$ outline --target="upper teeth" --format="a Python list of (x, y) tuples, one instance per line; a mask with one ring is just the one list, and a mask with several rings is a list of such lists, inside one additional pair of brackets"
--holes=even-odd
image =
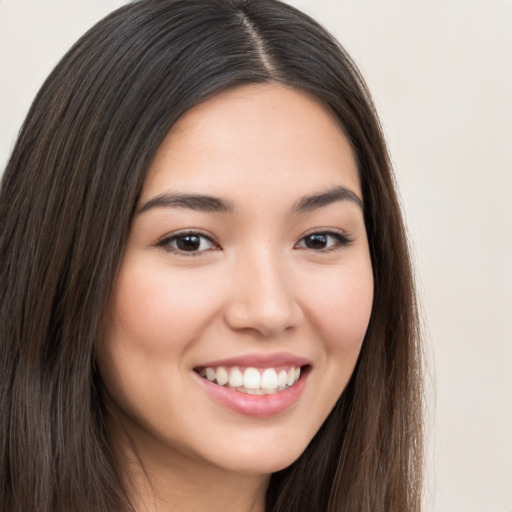
[(300, 374), (300, 367), (294, 367), (284, 368), (277, 370), (273, 368), (258, 369), (253, 367), (247, 367), (244, 372), (237, 366), (229, 368), (220, 366), (215, 368), (211, 367), (202, 368), (199, 372), (203, 377), (222, 386), (228, 386), (234, 389), (251, 394), (267, 394), (281, 391), (287, 387), (291, 386), (298, 381)]

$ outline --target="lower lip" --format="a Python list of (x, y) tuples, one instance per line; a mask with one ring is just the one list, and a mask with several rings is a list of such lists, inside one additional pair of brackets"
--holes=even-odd
[(298, 401), (305, 387), (306, 380), (309, 372), (305, 371), (301, 375), (300, 379), (292, 386), (284, 390), (268, 395), (253, 395), (241, 392), (222, 386), (213, 383), (195, 374), (204, 388), (211, 398), (222, 406), (244, 415), (256, 417), (265, 417), (277, 415), (285, 411)]

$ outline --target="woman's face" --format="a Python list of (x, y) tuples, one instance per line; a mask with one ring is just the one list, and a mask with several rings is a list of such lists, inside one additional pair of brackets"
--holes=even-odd
[(100, 368), (119, 420), (142, 458), (160, 465), (164, 461), (205, 465), (233, 472), (266, 474), (288, 466), (301, 454), (337, 402), (354, 368), (369, 320), (373, 293), (372, 270), (361, 205), (362, 196), (355, 160), (343, 131), (326, 108), (306, 94), (282, 85), (247, 85), (219, 94), (189, 111), (174, 126), (159, 149), (145, 181), (118, 276), (105, 317), (105, 332), (99, 351)]

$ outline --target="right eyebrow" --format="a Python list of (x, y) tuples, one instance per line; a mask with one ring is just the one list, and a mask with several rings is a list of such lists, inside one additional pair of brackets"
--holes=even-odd
[(351, 190), (343, 186), (337, 186), (322, 193), (305, 196), (294, 206), (294, 212), (298, 213), (301, 212), (310, 211), (328, 206), (333, 203), (347, 201), (351, 202), (357, 205), (360, 209), (364, 211), (364, 204), (361, 198), (359, 198), (357, 194)]
[(200, 194), (162, 194), (155, 197), (146, 202), (137, 212), (137, 215), (154, 208), (160, 207), (169, 208), (186, 208), (198, 211), (206, 212), (233, 213), (235, 208), (232, 202), (217, 197)]

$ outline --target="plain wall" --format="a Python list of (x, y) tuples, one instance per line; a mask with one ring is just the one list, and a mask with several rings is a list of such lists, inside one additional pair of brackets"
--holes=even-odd
[[(415, 257), (425, 328), (426, 350), (429, 365), (428, 394), (429, 405), (426, 512), (512, 512), (512, 57), (512, 1), (504, 0), (305, 0), (289, 1), (315, 17), (336, 35), (359, 65), (370, 86), (382, 120), (396, 170)], [(45, 77), (71, 44), (100, 17), (126, 2), (119, 0), (0, 0), (0, 169), (4, 167), (17, 132), (31, 102)]]

